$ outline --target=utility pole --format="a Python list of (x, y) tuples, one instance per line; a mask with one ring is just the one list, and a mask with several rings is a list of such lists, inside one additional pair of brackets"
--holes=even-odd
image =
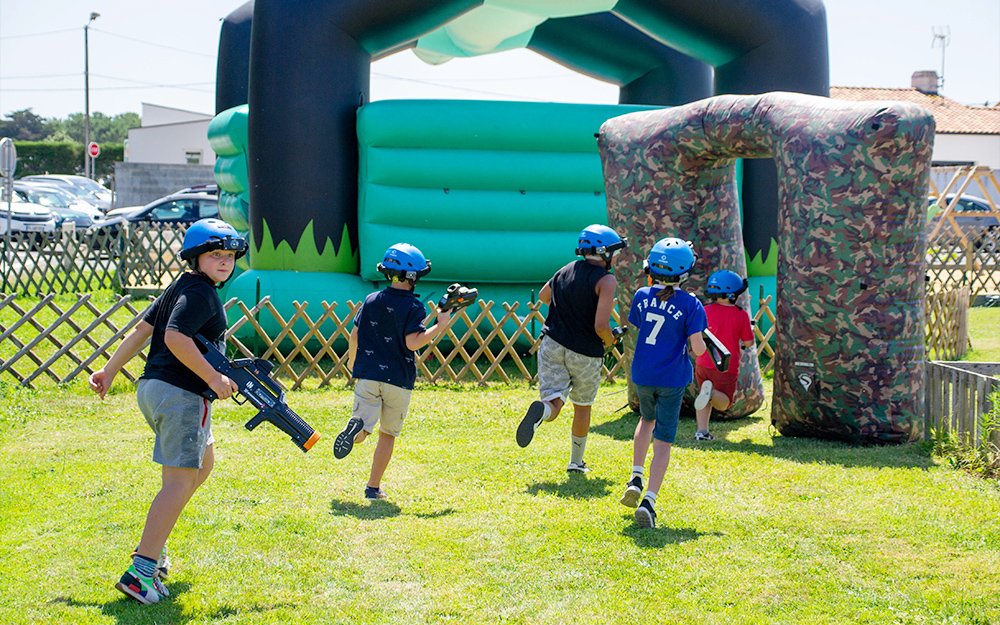
[(88, 23), (84, 27), (85, 55), (85, 66), (84, 70), (85, 82), (85, 104), (84, 127), (84, 154), (85, 162), (84, 175), (88, 178), (92, 178), (92, 160), (87, 151), (90, 141), (90, 118), (89, 95), (89, 50), (88, 33), (90, 25), (101, 15), (96, 12), (91, 12)]
[(938, 84), (938, 90), (942, 92), (945, 79), (944, 75), (945, 65), (945, 50), (950, 42), (950, 26), (946, 25), (945, 26), (935, 27), (932, 28), (932, 48), (941, 47), (941, 69)]

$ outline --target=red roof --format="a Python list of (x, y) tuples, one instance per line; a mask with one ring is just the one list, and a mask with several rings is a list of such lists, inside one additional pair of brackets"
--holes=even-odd
[(936, 132), (942, 134), (1000, 134), (1000, 107), (967, 106), (940, 95), (930, 95), (911, 88), (830, 87), (830, 97), (834, 99), (856, 101), (876, 101), (889, 100), (911, 102), (922, 106), (932, 113), (936, 122)]

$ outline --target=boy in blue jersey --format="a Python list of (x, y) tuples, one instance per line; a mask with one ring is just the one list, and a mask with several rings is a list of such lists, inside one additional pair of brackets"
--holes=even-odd
[[(640, 407), (640, 419), (634, 432), (632, 476), (620, 501), (626, 506), (636, 508), (635, 518), (640, 527), (655, 528), (655, 504), (670, 458), (671, 447), (676, 434), (681, 403), (685, 389), (693, 378), (689, 349), (699, 356), (707, 350), (702, 334), (707, 326), (704, 308), (696, 297), (678, 288), (695, 264), (695, 256), (688, 242), (674, 238), (665, 238), (657, 242), (651, 249), (643, 268), (649, 276), (650, 286), (640, 288), (634, 295), (627, 320), (639, 329), (631, 368), (632, 381), (636, 384)], [(643, 490), (642, 479), (645, 461), (651, 438), (654, 452), (645, 497), (638, 503)]]
[(518, 427), (515, 440), (520, 447), (527, 447), (542, 421), (552, 421), (557, 417), (567, 398), (574, 404), (570, 461), (567, 468), (569, 473), (586, 473), (588, 468), (583, 458), (590, 426), (591, 408), (597, 395), (604, 352), (614, 341), (610, 321), (617, 281), (610, 271), (614, 254), (628, 244), (614, 230), (604, 225), (593, 224), (580, 231), (576, 253), (585, 258), (570, 263), (559, 269), (540, 291), (538, 299), (549, 306), (538, 353), (539, 401), (532, 402)]
[(334, 443), (335, 458), (346, 458), (355, 443), (363, 441), (379, 424), (379, 435), (365, 492), (366, 499), (385, 499), (387, 494), (380, 488), (381, 480), (390, 460), (407, 412), (416, 376), (415, 351), (429, 343), (446, 328), (452, 313), (438, 309), (436, 324), (429, 329), (424, 326), (424, 306), (413, 292), (417, 280), (431, 271), (431, 264), (415, 246), (399, 243), (389, 247), (377, 268), (391, 282), (386, 289), (369, 294), (355, 317), (349, 344), (348, 365), (355, 380), (353, 415)]

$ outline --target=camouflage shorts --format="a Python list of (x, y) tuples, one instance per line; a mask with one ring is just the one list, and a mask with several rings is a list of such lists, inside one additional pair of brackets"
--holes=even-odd
[(592, 405), (596, 398), (600, 384), (602, 358), (583, 355), (568, 349), (549, 337), (544, 335), (539, 349), (538, 358), (539, 392), (542, 400), (557, 398), (567, 399), (577, 405)]

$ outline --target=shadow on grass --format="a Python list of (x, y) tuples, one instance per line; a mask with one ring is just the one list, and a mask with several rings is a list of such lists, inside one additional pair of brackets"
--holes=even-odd
[[(931, 468), (933, 462), (927, 446), (921, 443), (893, 445), (854, 445), (842, 441), (784, 436), (772, 429), (772, 445), (763, 445), (747, 439), (729, 441), (732, 435), (761, 417), (745, 417), (740, 419), (716, 420), (711, 421), (711, 430), (717, 440), (706, 443), (694, 441), (695, 421), (682, 413), (673, 447), (677, 449), (694, 449), (710, 452), (735, 452), (768, 456), (806, 464), (815, 463), (835, 464), (845, 467)], [(618, 440), (632, 440), (639, 414), (629, 411), (614, 419), (592, 427), (590, 431)]]
[(535, 483), (528, 487), (527, 492), (533, 495), (544, 493), (553, 494), (563, 498), (578, 499), (588, 499), (604, 497), (609, 494), (613, 482), (607, 478), (588, 479), (585, 474), (575, 473), (569, 473), (566, 480), (561, 482), (552, 481)]
[(138, 623), (164, 623), (179, 624), (193, 621), (214, 622), (235, 615), (255, 613), (264, 613), (275, 609), (295, 607), (295, 604), (285, 603), (266, 605), (242, 605), (238, 607), (224, 606), (209, 614), (197, 614), (185, 613), (181, 604), (175, 599), (190, 589), (190, 584), (177, 582), (169, 585), (171, 596), (153, 605), (143, 605), (132, 599), (121, 595), (117, 599), (104, 603), (94, 603), (81, 601), (68, 597), (59, 597), (52, 600), (53, 603), (60, 603), (71, 607), (92, 608), (100, 609), (101, 613), (114, 619), (118, 624), (131, 625)]
[(331, 513), (338, 516), (350, 516), (361, 519), (373, 520), (398, 516), (402, 509), (396, 504), (383, 500), (374, 500), (363, 504), (347, 501), (332, 500), (330, 505)]
[(661, 548), (667, 545), (676, 544), (698, 539), (702, 536), (716, 533), (704, 533), (692, 528), (675, 528), (669, 527), (641, 528), (633, 523), (625, 528), (622, 533), (626, 536), (632, 538), (637, 546), (641, 548)]

